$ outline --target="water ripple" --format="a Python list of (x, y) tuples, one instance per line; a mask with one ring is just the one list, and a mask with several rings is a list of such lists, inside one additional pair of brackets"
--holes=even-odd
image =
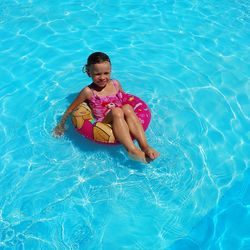
[[(198, 249), (204, 246), (216, 247), (220, 244), (226, 247), (228, 237), (242, 246), (247, 246), (248, 194), (249, 185), (246, 175), (250, 165), (249, 156), (250, 145), (249, 68), (249, 14), (247, 1), (236, 1), (208, 4), (203, 2), (177, 1), (142, 1), (139, 5), (132, 0), (124, 1), (104, 3), (100, 1), (85, 3), (78, 1), (52, 3), (48, 2), (42, 6), (37, 1), (22, 3), (18, 1), (1, 1), (0, 6), (1, 61), (0, 70), (1, 77), (0, 96), (1, 103), (0, 140), (1, 161), (0, 170), (0, 248), (41, 249), (117, 249), (121, 247), (132, 249), (165, 249), (169, 247), (188, 246)], [(82, 87), (90, 82), (88, 77), (82, 75), (81, 68), (88, 53), (102, 49), (112, 57), (113, 77), (120, 80), (124, 89), (135, 93), (148, 103), (152, 112), (152, 121), (146, 133), (149, 143), (161, 152), (160, 158), (146, 166), (130, 160), (122, 147), (107, 147), (95, 144), (78, 135), (68, 120), (67, 133), (59, 140), (50, 135), (62, 113)], [(244, 239), (239, 243), (239, 234), (233, 228), (238, 228)]]

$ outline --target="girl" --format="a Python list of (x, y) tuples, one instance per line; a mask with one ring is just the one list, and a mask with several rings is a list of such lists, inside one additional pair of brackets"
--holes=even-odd
[[(112, 124), (112, 127), (115, 138), (125, 147), (131, 157), (139, 161), (146, 162), (151, 161), (158, 157), (159, 153), (148, 145), (143, 128), (132, 107), (127, 104), (123, 105), (122, 100), (122, 96), (124, 93), (118, 81), (112, 80), (111, 78), (111, 63), (109, 57), (105, 54), (101, 52), (95, 52), (88, 57), (87, 63), (85, 66), (86, 73), (92, 78), (92, 83), (86, 87), (82, 89), (77, 97), (67, 109), (61, 119), (61, 120), (54, 130), (54, 135), (59, 136), (63, 135), (65, 128), (65, 123), (68, 117), (76, 107), (84, 101), (88, 103), (97, 121)], [(136, 146), (131, 138), (130, 133), (137, 140), (140, 148)]]

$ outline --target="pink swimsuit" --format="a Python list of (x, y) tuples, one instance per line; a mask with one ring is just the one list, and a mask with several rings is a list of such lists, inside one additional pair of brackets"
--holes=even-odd
[(107, 96), (99, 96), (95, 94), (95, 93), (91, 88), (93, 95), (91, 98), (88, 102), (91, 108), (93, 114), (95, 118), (98, 122), (102, 121), (111, 109), (115, 107), (121, 107), (123, 104), (123, 97), (124, 93), (120, 90), (118, 86), (118, 82), (115, 80), (111, 80), (111, 81), (114, 85), (117, 91), (117, 93), (113, 95)]

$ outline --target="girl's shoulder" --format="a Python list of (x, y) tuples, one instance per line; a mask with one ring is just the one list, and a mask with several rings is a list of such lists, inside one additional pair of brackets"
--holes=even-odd
[(115, 79), (112, 79), (112, 81), (114, 85), (117, 89), (121, 89), (121, 85), (119, 81)]
[(85, 96), (85, 99), (90, 99), (93, 95), (93, 93), (90, 87), (90, 85), (89, 85), (85, 87), (80, 91), (81, 96), (82, 95)]
[(112, 79), (114, 86), (115, 86), (117, 90), (124, 92), (120, 83), (118, 80), (114, 79), (113, 81)]
[(114, 84), (120, 85), (120, 82), (116, 79), (111, 79), (111, 80), (113, 83)]

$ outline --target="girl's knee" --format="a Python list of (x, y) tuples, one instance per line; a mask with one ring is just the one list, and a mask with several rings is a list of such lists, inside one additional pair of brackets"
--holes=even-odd
[(113, 118), (124, 118), (124, 113), (122, 108), (116, 107), (111, 110), (111, 111)]
[(123, 111), (126, 116), (130, 115), (134, 115), (135, 114), (134, 111), (133, 107), (131, 105), (127, 104), (125, 104), (122, 108)]

